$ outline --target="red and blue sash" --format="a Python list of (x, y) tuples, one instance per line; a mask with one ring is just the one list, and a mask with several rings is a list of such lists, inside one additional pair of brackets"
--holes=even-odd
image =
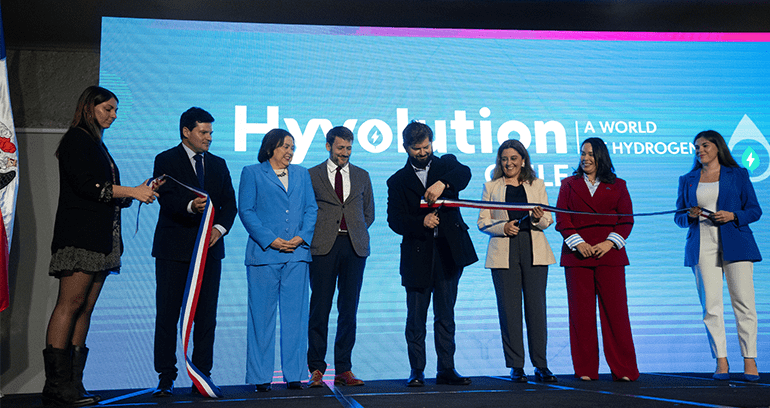
[(198, 231), (188, 273), (180, 316), (180, 332), (182, 339), (187, 370), (195, 388), (203, 395), (213, 398), (219, 398), (223, 396), (220, 389), (214, 384), (210, 378), (195, 367), (188, 355), (188, 347), (205, 267), (214, 218), (214, 210), (210, 199), (206, 193), (193, 187), (188, 186), (167, 175), (163, 175), (149, 182), (150, 185), (157, 186), (165, 179), (169, 179), (193, 192), (199, 197), (207, 199)]

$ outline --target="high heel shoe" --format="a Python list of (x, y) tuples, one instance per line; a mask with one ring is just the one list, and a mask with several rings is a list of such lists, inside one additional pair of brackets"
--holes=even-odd
[[(719, 373), (715, 372), (712, 376), (713, 379), (722, 381), (726, 381), (730, 379), (729, 368), (729, 362), (727, 365), (727, 372), (723, 373)], [(717, 369), (718, 371), (719, 367), (717, 364)]]
[(759, 375), (745, 374), (744, 372), (743, 376), (744, 380), (750, 382), (757, 382), (760, 380), (760, 376)]
[[(746, 374), (744, 369), (743, 379), (746, 381), (751, 382), (758, 382), (760, 379), (759, 373), (756, 375), (750, 374)], [(745, 360), (755, 360), (750, 358), (748, 359), (743, 359)], [(756, 362), (754, 361), (754, 365), (756, 368)]]

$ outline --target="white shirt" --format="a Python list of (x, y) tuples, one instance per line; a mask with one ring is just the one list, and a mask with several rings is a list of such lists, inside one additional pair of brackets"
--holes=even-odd
[(273, 170), (281, 183), (282, 183), (286, 191), (288, 191), (289, 186), (288, 177), (288, 168), (284, 168), (286, 169), (279, 169), (281, 170), (273, 169)]
[[(197, 177), (197, 173), (195, 170), (195, 161), (194, 157), (196, 154), (195, 152), (183, 143), (182, 142), (182, 146), (187, 154), (189, 160), (194, 172)], [(227, 229), (220, 224), (216, 224), (212, 226), (219, 230), (222, 236), (223, 236), (227, 233)], [(195, 213), (192, 208), (193, 200), (188, 203), (187, 210), (189, 214)], [(205, 170), (205, 153), (201, 153), (202, 157), (203, 155), (202, 164)]]
[(600, 182), (599, 180), (595, 179), (593, 184), (590, 182), (587, 174), (584, 174), (584, 180), (587, 186), (592, 197), (593, 197), (595, 193), (599, 186)]
[[(714, 182), (699, 182), (698, 186), (696, 190), (697, 204), (702, 208), (718, 210), (717, 206), (717, 202), (719, 194), (719, 181)], [(701, 243), (701, 248), (706, 243), (710, 243), (715, 246), (719, 246), (719, 229), (708, 217), (699, 217), (699, 227)]]
[(422, 184), (426, 189), (427, 187), (427, 180), (428, 174), (432, 160), (426, 165), (427, 166), (423, 169), (419, 168), (412, 165), (413, 169), (414, 169), (415, 173), (420, 180)]
[[(182, 144), (182, 145), (186, 152), (193, 168), (193, 170), (197, 177), (197, 172), (195, 168), (195, 161), (194, 156), (198, 153), (196, 153), (191, 149), (183, 143)], [(205, 153), (200, 153), (202, 158), (201, 162), (204, 167), (204, 172), (205, 170)]]
[[(348, 165), (350, 163), (346, 163), (345, 166), (340, 169), (341, 179), (342, 177), (342, 182), (343, 202), (347, 199), (350, 193), (350, 169)], [(333, 189), (334, 189), (337, 169), (338, 166), (330, 159), (327, 159), (327, 171), (330, 182)]]

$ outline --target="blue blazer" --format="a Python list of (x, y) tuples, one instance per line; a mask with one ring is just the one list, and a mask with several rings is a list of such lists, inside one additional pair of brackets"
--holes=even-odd
[[(729, 222), (718, 227), (720, 234), (724, 261), (747, 261), (758, 262), (762, 259), (749, 224), (760, 219), (762, 213), (753, 186), (750, 181), (748, 172), (745, 168), (721, 166), (717, 207), (707, 209), (713, 211), (723, 210), (736, 213), (737, 222)], [(685, 266), (695, 266), (699, 263), (700, 240), (699, 223), (688, 217), (687, 212), (680, 212), (675, 214), (675, 223), (683, 228), (689, 228), (685, 246)], [(683, 175), (679, 179), (678, 198), (676, 204), (678, 209), (690, 208), (698, 205), (696, 193), (700, 177), (700, 168)]]
[[(302, 261), (311, 262), (310, 246), (313, 236), (317, 213), (317, 207), (314, 192), (308, 171), (303, 167), (296, 165), (289, 165), (288, 169), (289, 187), (287, 191), (276, 175), (269, 162), (264, 162), (244, 167), (242, 171), (239, 188), (239, 216), (249, 235), (245, 257), (245, 265), (263, 265)], [(306, 242), (291, 253), (283, 253), (269, 246), (278, 237), (289, 240), (296, 236), (300, 237)]]

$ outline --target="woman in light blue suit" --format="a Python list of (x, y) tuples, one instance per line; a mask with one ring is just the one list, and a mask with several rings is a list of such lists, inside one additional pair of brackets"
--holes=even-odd
[(243, 167), (239, 189), (239, 215), (249, 235), (245, 257), (248, 285), (247, 360), (246, 383), (256, 384), (256, 391), (270, 391), (273, 376), (276, 328), (276, 309), (280, 304), (281, 338), (281, 366), (288, 389), (302, 389), (302, 380), (308, 377), (306, 360), (309, 292), (308, 266), (311, 260), (310, 247), (316, 221), (317, 206), (308, 171), (303, 167), (290, 164), (294, 150), (294, 139), (286, 130), (274, 129), (265, 134), (258, 156), (259, 164)]
[[(744, 358), (744, 380), (759, 381), (755, 359), (757, 355), (757, 323), (753, 279), (753, 263), (762, 260), (749, 224), (758, 220), (762, 213), (746, 169), (739, 167), (730, 152), (722, 136), (717, 132), (710, 130), (699, 133), (694, 140), (696, 159), (692, 171), (680, 177), (677, 202), (677, 208), (690, 210), (675, 214), (675, 221), (680, 227), (689, 228), (685, 246), (685, 266), (692, 266), (703, 311), (703, 320), (706, 327), (713, 357), (717, 359), (717, 367), (713, 378), (720, 380), (729, 380), (722, 292), (723, 275), (727, 283), (736, 322), (741, 351)], [(701, 209), (709, 209), (713, 214), (706, 216)]]

